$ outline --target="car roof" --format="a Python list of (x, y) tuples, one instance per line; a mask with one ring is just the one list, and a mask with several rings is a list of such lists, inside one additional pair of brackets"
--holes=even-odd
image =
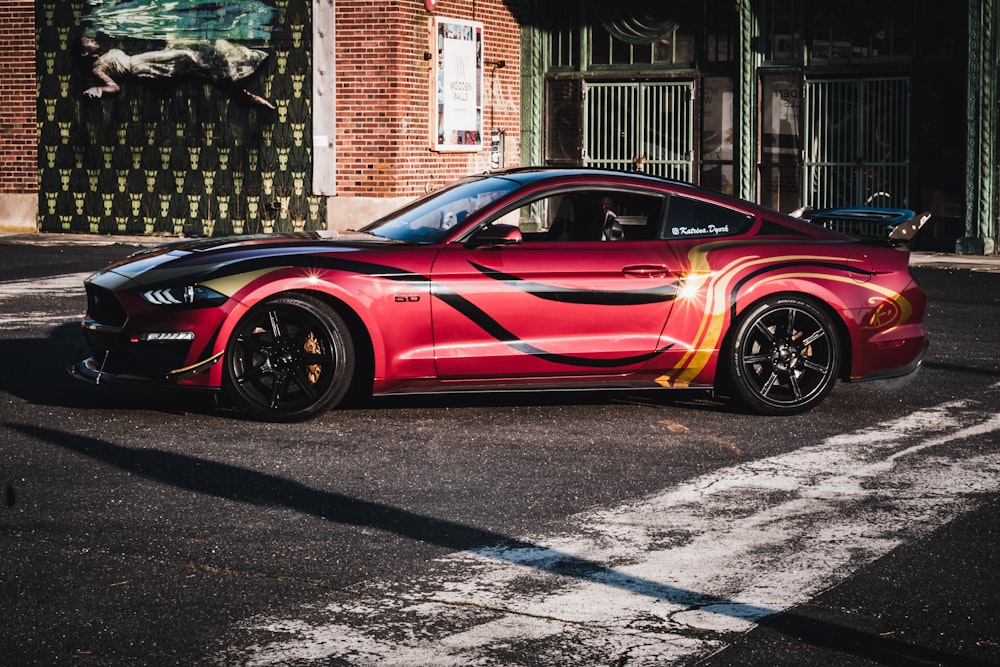
[(547, 167), (518, 167), (497, 171), (487, 172), (486, 176), (495, 176), (514, 181), (520, 184), (527, 185), (540, 180), (558, 178), (589, 180), (616, 179), (625, 179), (632, 180), (638, 183), (645, 182), (651, 185), (655, 184), (660, 185), (668, 184), (682, 186), (686, 184), (643, 173), (580, 167), (573, 168)]
[(704, 188), (688, 183), (639, 172), (577, 167), (570, 168), (534, 166), (536, 167), (518, 167), (490, 172), (485, 175), (511, 180), (522, 186), (526, 186), (542, 180), (554, 179), (565, 180), (569, 183), (578, 178), (581, 182), (594, 181), (616, 181), (620, 184), (626, 184), (657, 189), (667, 189), (674, 192), (732, 207), (754, 215), (780, 219), (785, 222), (792, 222), (794, 228), (803, 224), (802, 220), (768, 207), (740, 198)]

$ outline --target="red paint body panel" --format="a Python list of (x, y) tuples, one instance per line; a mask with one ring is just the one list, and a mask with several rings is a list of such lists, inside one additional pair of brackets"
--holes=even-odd
[[(649, 363), (649, 355), (660, 347), (659, 335), (665, 325), (672, 302), (665, 297), (637, 303), (622, 303), (639, 291), (668, 293), (676, 278), (667, 272), (672, 259), (666, 245), (619, 243), (612, 250), (599, 242), (587, 244), (542, 243), (498, 248), (468, 248), (455, 243), (440, 251), (431, 276), (436, 290), (446, 290), (459, 295), (488, 315), (520, 345), (514, 347), (440, 299), (434, 302), (434, 341), (438, 375), (443, 379), (498, 377), (533, 377), (630, 374)], [(570, 364), (541, 355), (524, 354), (520, 346), (607, 363), (599, 365)], [(663, 275), (652, 277), (631, 275), (626, 269), (638, 265), (664, 267)], [(558, 293), (560, 289), (591, 294), (594, 298), (585, 303), (574, 302), (570, 296)], [(550, 299), (539, 298), (530, 286), (542, 286), (552, 294)], [(489, 273), (516, 276), (517, 280), (488, 279)], [(597, 295), (604, 296), (607, 303), (601, 303)]]

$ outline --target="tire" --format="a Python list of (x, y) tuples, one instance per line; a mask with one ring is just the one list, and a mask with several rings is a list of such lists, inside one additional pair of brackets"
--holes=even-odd
[(838, 376), (841, 359), (841, 346), (835, 325), (828, 315), (810, 301), (795, 296), (769, 298), (751, 307), (737, 319), (727, 352), (727, 369), (734, 397), (755, 413), (772, 415), (796, 414), (807, 411), (819, 404), (832, 389)]
[(354, 345), (344, 321), (330, 308), (315, 298), (302, 295), (273, 297), (255, 306), (238, 322), (226, 346), (223, 387), (235, 404), (256, 419), (279, 422), (301, 421), (322, 413), (339, 403), (350, 385), (355, 365)]

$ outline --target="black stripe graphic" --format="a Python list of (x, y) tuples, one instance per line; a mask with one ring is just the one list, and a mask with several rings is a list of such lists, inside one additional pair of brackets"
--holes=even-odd
[(435, 296), (455, 309), (497, 340), (519, 352), (559, 364), (600, 368), (613, 368), (643, 363), (669, 349), (672, 344), (649, 353), (620, 358), (600, 359), (563, 355), (548, 352), (522, 341), (482, 310), (463, 297), (446, 289), (436, 288)]
[(671, 301), (676, 297), (676, 287), (672, 284), (658, 286), (647, 290), (625, 291), (580, 290), (543, 284), (530, 281), (471, 262), (473, 267), (488, 277), (541, 299), (572, 304), (617, 306), (640, 305)]

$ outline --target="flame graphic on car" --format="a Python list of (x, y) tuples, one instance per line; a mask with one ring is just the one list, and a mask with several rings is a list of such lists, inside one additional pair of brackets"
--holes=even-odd
[[(679, 298), (672, 319), (701, 311), (701, 318), (689, 350), (670, 372), (655, 379), (663, 387), (684, 387), (692, 385), (720, 349), (727, 323), (735, 314), (737, 298), (743, 286), (754, 280), (756, 285), (788, 279), (803, 278), (845, 283), (873, 291), (880, 295), (869, 299), (874, 308), (867, 320), (868, 328), (885, 329), (902, 324), (909, 319), (913, 306), (898, 292), (868, 283), (861, 285), (850, 275), (864, 271), (849, 260), (839, 261), (822, 255), (742, 256), (714, 271), (710, 267), (708, 256), (711, 251), (732, 245), (726, 242), (704, 244), (691, 249), (688, 255), (691, 276), (704, 283), (702, 288), (692, 294), (692, 298)], [(681, 294), (686, 297), (689, 292), (682, 287)], [(703, 294), (704, 302), (698, 301)]]

